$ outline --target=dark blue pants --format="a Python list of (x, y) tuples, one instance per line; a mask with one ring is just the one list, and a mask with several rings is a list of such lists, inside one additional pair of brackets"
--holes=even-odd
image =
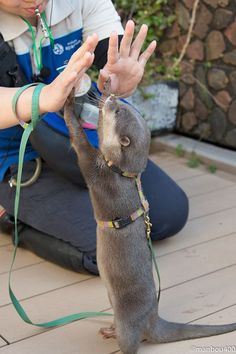
[[(93, 271), (89, 262), (94, 259), (96, 248), (96, 225), (88, 191), (76, 162), (75, 152), (71, 149), (68, 138), (61, 136), (57, 140), (57, 136), (54, 131), (52, 137), (48, 136), (48, 130), (38, 135), (37, 128), (32, 137), (32, 142), (34, 147), (45, 160), (40, 178), (30, 187), (22, 188), (20, 202), (19, 219), (36, 231), (38, 238), (42, 233), (42, 239), (47, 236), (60, 240), (74, 247), (86, 255), (84, 262), (88, 262), (87, 269)], [(148, 161), (147, 167), (141, 178), (143, 189), (150, 206), (150, 218), (153, 226), (151, 236), (153, 240), (160, 240), (174, 235), (183, 228), (187, 220), (188, 214), (188, 199), (183, 191), (168, 175), (152, 162)], [(15, 188), (10, 188), (7, 182), (8, 176), (4, 182), (0, 184), (0, 204), (6, 209), (8, 213), (13, 214)], [(26, 162), (24, 166), (23, 180), (32, 174), (34, 167), (34, 162)], [(57, 143), (55, 149), (51, 146), (52, 141)], [(39, 255), (46, 253), (45, 248)], [(15, 174), (13, 166), (11, 173)], [(36, 248), (41, 246), (37, 243)], [(37, 249), (33, 249), (37, 254)]]

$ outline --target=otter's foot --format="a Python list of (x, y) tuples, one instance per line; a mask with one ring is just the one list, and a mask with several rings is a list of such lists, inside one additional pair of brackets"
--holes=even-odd
[(116, 338), (116, 333), (114, 324), (113, 324), (109, 327), (104, 327), (99, 330), (99, 334), (101, 334), (102, 335), (104, 339), (112, 338)]

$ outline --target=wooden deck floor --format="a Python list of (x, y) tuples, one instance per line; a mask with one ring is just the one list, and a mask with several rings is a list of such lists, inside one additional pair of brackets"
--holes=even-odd
[[(236, 177), (219, 171), (212, 175), (203, 167), (192, 169), (186, 166), (186, 161), (168, 153), (164, 152), (151, 157), (186, 191), (190, 201), (190, 211), (188, 223), (176, 237), (155, 243), (162, 284), (162, 291), (160, 307), (160, 314), (168, 320), (209, 324), (236, 322)], [(47, 262), (26, 250), (19, 249), (13, 275), (13, 289), (31, 318), (35, 322), (48, 321), (72, 313), (83, 311), (107, 311), (110, 307), (105, 289), (99, 277), (77, 274)], [(9, 236), (0, 234), (0, 354), (103, 354), (120, 353), (116, 341), (112, 339), (104, 340), (98, 335), (99, 328), (110, 323), (111, 318), (82, 320), (56, 329), (44, 330), (25, 324), (18, 316), (12, 306), (8, 294), (8, 273), (13, 250)], [(236, 351), (236, 332), (211, 338), (158, 345), (142, 344), (138, 354), (184, 354), (204, 351), (204, 347), (208, 346), (208, 352), (216, 347), (231, 346), (231, 353)]]

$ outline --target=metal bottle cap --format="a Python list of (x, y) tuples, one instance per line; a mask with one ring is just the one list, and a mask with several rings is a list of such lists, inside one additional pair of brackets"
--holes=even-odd
[(79, 97), (85, 95), (89, 90), (91, 86), (91, 81), (90, 77), (86, 74), (84, 74), (81, 79), (78, 86), (79, 87), (75, 87), (75, 97)]

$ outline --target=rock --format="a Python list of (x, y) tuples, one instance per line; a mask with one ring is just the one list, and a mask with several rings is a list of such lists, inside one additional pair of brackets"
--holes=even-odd
[(177, 19), (178, 23), (182, 29), (183, 29), (187, 31), (189, 27), (190, 15), (189, 11), (186, 8), (186, 7), (179, 2), (177, 6)]
[(236, 49), (234, 49), (234, 50), (225, 54), (224, 53), (223, 60), (225, 64), (229, 64), (235, 66), (236, 66)]
[(181, 80), (187, 84), (190, 85), (194, 84), (195, 80), (194, 76), (191, 74), (186, 73), (185, 75), (185, 73), (181, 75)]
[(202, 120), (206, 120), (208, 116), (208, 110), (205, 106), (201, 101), (199, 98), (195, 98), (195, 113), (198, 118)]
[(221, 9), (217, 9), (215, 12), (213, 20), (212, 27), (218, 29), (216, 30), (221, 30), (227, 27), (231, 22), (233, 18), (233, 12), (229, 11), (230, 10)]
[(204, 0), (204, 2), (208, 5), (209, 5), (214, 8), (217, 8), (218, 4), (218, 0)]
[(229, 81), (229, 80), (224, 71), (219, 69), (214, 68), (210, 70), (209, 71), (207, 77), (209, 86), (216, 90), (218, 90), (222, 89), (226, 87)]
[(198, 81), (196, 81), (196, 90), (200, 99), (205, 105), (208, 109), (212, 109), (212, 108), (214, 104), (208, 89), (206, 79), (206, 69), (202, 66), (198, 66), (198, 67), (196, 70), (196, 77)]
[(232, 71), (229, 76), (231, 85), (232, 85), (233, 91), (236, 92), (236, 71)]
[(192, 9), (193, 8), (194, 0), (183, 0), (183, 2), (188, 9)]
[(187, 49), (187, 55), (190, 59), (202, 61), (204, 58), (204, 51), (203, 44), (200, 40), (196, 40), (189, 45)]
[(232, 97), (230, 95), (227, 91), (223, 90), (224, 91), (219, 91), (215, 96), (216, 101), (217, 105), (219, 105), (222, 110), (226, 112), (228, 110), (231, 100), (232, 102)]
[(235, 128), (231, 130), (226, 134), (224, 141), (226, 142), (226, 144), (235, 148), (236, 148), (236, 128)]
[(193, 133), (200, 137), (202, 139), (208, 139), (210, 137), (211, 133), (211, 127), (209, 123), (205, 123), (205, 122), (201, 124), (200, 124), (194, 129)]
[(211, 31), (207, 37), (206, 46), (206, 54), (207, 60), (213, 60), (222, 57), (224, 50), (225, 52), (226, 47), (223, 36), (219, 31)]
[(170, 39), (176, 38), (180, 36), (180, 29), (178, 24), (176, 20), (170, 29), (169, 27), (169, 29), (166, 32), (166, 37)]
[(193, 72), (194, 68), (193, 64), (188, 61), (182, 61), (180, 65), (181, 73), (181, 80), (186, 83), (190, 85), (194, 84), (195, 80), (194, 75), (193, 77)]
[(226, 30), (224, 33), (225, 33), (225, 35), (231, 43), (235, 46), (236, 46), (236, 21), (234, 21)]
[(184, 97), (183, 96), (187, 90), (187, 86), (181, 81), (180, 80), (179, 87), (179, 93), (180, 97)]
[(214, 137), (217, 142), (221, 141), (225, 133), (225, 132), (227, 125), (226, 117), (224, 113), (218, 108), (216, 108), (218, 107), (214, 108), (212, 112), (209, 116), (209, 118), (208, 120), (211, 126), (211, 129)]
[(189, 88), (180, 102), (180, 104), (185, 110), (189, 110), (188, 111), (193, 109), (194, 105), (194, 96), (192, 88), (190, 88), (190, 90)]
[(227, 7), (229, 3), (229, 0), (218, 0), (218, 5), (222, 7)]
[(200, 10), (197, 16), (197, 19), (196, 24), (193, 31), (194, 34), (201, 39), (205, 38), (209, 28), (208, 25), (211, 23), (213, 16), (211, 13), (203, 3), (200, 8)]
[(163, 41), (159, 46), (159, 49), (162, 54), (165, 55), (175, 55), (177, 51), (176, 46), (177, 48), (177, 41), (173, 39)]
[(229, 110), (228, 116), (230, 121), (232, 124), (236, 125), (236, 100), (234, 100), (231, 104)]
[(186, 113), (182, 116), (182, 127), (186, 133), (187, 132), (190, 131), (195, 125), (196, 127), (197, 121), (196, 117), (193, 112), (188, 112)]
[(179, 54), (182, 50), (187, 38), (187, 35), (182, 35), (184, 36), (180, 36), (178, 39), (177, 50)]

